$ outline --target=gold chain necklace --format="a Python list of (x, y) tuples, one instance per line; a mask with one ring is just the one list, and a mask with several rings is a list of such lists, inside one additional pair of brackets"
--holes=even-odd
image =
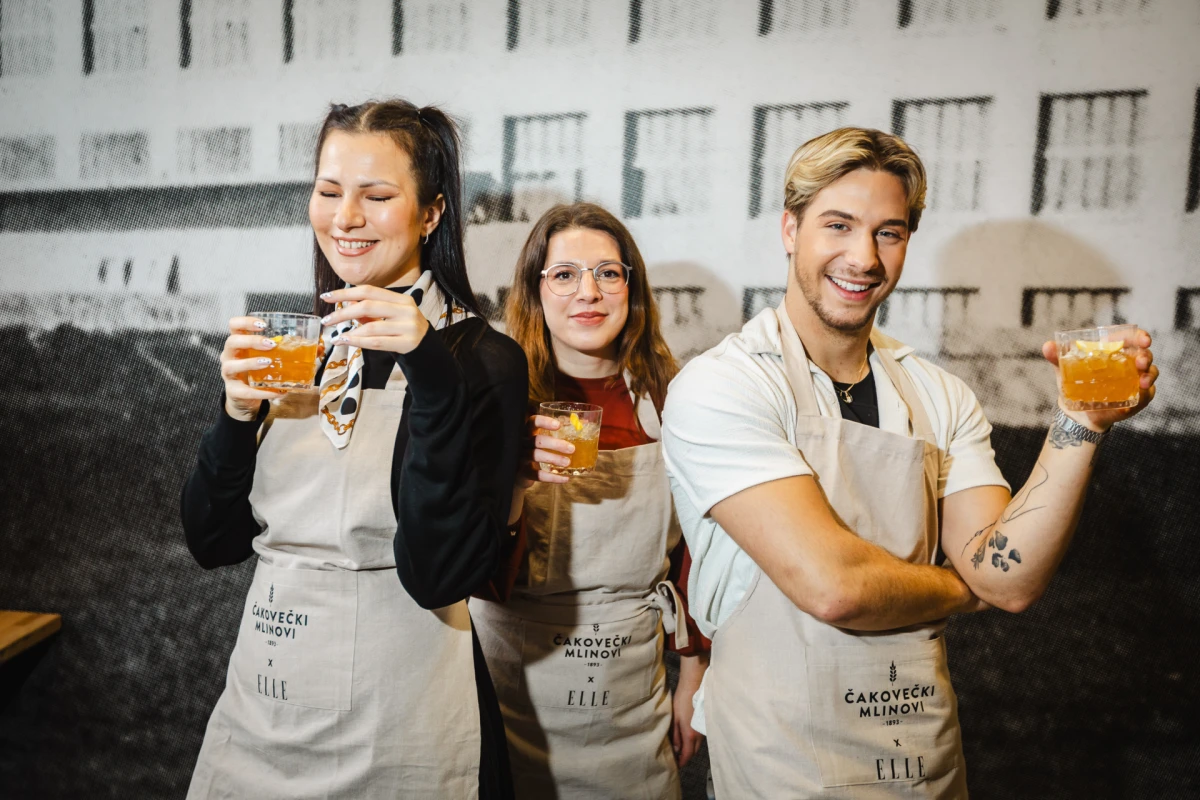
[(865, 364), (866, 372), (858, 381), (848, 385), (843, 389), (835, 385), (835, 391), (841, 398), (844, 403), (850, 404), (854, 401), (850, 391), (863, 382), (870, 374), (869, 358)]

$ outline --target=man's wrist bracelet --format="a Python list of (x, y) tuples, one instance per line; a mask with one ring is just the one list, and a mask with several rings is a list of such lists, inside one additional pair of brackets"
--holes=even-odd
[(1055, 439), (1056, 435), (1071, 441), (1086, 441), (1098, 446), (1102, 443), (1107, 436), (1107, 432), (1100, 432), (1094, 431), (1068, 417), (1061, 408), (1056, 408), (1053, 424), (1051, 430), (1051, 437)]

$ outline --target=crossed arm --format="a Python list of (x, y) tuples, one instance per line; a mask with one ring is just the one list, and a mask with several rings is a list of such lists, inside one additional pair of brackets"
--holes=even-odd
[(715, 505), (711, 512), (714, 518), (801, 610), (831, 625), (856, 630), (888, 630), (993, 606), (1012, 612), (1023, 611), (1045, 591), (1069, 544), (1080, 514), (1096, 446), (1052, 429), (1029, 479), (1014, 498), (1004, 486), (982, 486), (951, 494), (940, 503), (942, 545), (953, 569), (908, 563), (839, 524), (815, 479), (810, 476), (787, 478), (751, 487)]

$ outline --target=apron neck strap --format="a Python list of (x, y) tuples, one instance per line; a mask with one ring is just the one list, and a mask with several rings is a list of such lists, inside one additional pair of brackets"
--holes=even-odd
[(632, 392), (632, 375), (627, 369), (623, 376), (627, 387), (630, 387), (630, 397), (634, 405), (636, 417), (644, 433), (650, 438), (656, 441), (661, 441), (661, 421), (651, 399), (648, 395), (640, 398)]
[(802, 343), (789, 317), (783, 301), (776, 310), (779, 323), (781, 347), (785, 372), (793, 393), (797, 410), (797, 416), (820, 416), (820, 410), (817, 401), (807, 356)]
[[(789, 317), (783, 301), (775, 311), (779, 320), (781, 347), (785, 370), (795, 398), (798, 416), (818, 416), (820, 412), (807, 356), (802, 343)], [(886, 375), (900, 396), (907, 409), (911, 435), (937, 445), (930, 420), (912, 380), (892, 355), (891, 350), (875, 339), (876, 332), (872, 331), (874, 350)]]
[[(915, 438), (920, 438), (937, 445), (931, 422), (912, 379), (893, 356), (891, 350), (878, 341), (873, 341), (877, 355), (885, 373), (899, 395), (907, 410), (911, 435)], [(872, 339), (875, 340), (875, 331), (872, 331)]]

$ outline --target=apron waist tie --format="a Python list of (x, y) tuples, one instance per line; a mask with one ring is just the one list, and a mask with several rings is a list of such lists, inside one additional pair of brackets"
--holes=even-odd
[(688, 646), (689, 638), (685, 612), (676, 588), (671, 581), (665, 580), (659, 582), (647, 599), (650, 604), (660, 610), (664, 627), (666, 633), (675, 635), (675, 643), (677, 648), (683, 648)]

